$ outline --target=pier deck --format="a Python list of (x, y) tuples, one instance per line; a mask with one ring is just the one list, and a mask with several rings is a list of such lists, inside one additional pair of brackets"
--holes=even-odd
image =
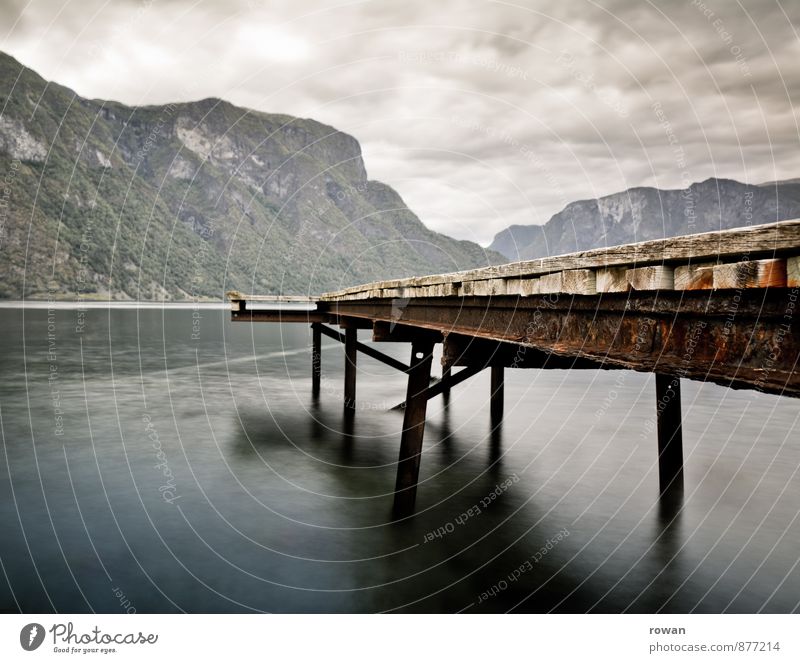
[[(313, 329), (312, 370), (314, 391), (319, 392), (321, 335), (327, 335), (346, 344), (344, 406), (353, 411), (356, 401), (356, 362), (359, 351), (409, 374), (395, 496), (395, 513), (399, 518), (413, 514), (427, 401), (486, 368), (492, 369), (491, 414), (493, 421), (501, 419), (504, 368), (610, 369), (655, 372), (660, 491), (664, 498), (682, 495), (683, 479), (680, 398), (680, 380), (686, 378), (800, 398), (800, 337), (796, 320), (800, 306), (800, 219), (752, 227), (663, 239), (452, 273), (369, 283), (314, 297), (272, 297), (230, 293), (233, 321), (310, 323)], [(407, 366), (356, 339), (357, 329), (372, 329), (373, 341), (411, 343), (411, 356)], [(432, 351), (435, 344), (443, 343), (442, 379), (431, 383)]]

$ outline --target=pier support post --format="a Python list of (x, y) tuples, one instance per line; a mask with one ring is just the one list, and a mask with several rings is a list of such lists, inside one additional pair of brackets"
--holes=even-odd
[(491, 365), (491, 372), (490, 412), (491, 422), (493, 427), (500, 423), (503, 418), (504, 396), (504, 367), (501, 365)]
[(449, 380), (452, 374), (452, 364), (444, 356), (442, 359), (442, 381), (447, 383), (442, 392), (443, 402), (447, 405), (449, 404), (450, 394)]
[(683, 490), (683, 464), (680, 377), (656, 373), (657, 421), (659, 464), (659, 484), (662, 497), (668, 494), (673, 495), (681, 494)]
[(414, 510), (424, 432), (427, 403), (427, 389), (430, 382), (433, 344), (428, 338), (412, 341), (412, 352), (406, 397), (404, 417), (394, 499), (394, 514), (396, 518), (402, 518), (412, 514)]
[(315, 397), (319, 396), (321, 383), (321, 334), (320, 323), (312, 323), (311, 327), (312, 329), (312, 395)]
[(356, 396), (356, 377), (357, 355), (357, 328), (348, 326), (345, 330), (345, 367), (344, 390), (344, 404), (346, 409), (355, 410)]

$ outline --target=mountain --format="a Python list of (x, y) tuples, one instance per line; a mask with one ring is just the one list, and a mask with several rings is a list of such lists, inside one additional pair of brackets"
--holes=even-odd
[(727, 179), (711, 179), (692, 185), (683, 190), (664, 190), (648, 187), (638, 187), (596, 199), (572, 202), (543, 225), (513, 225), (497, 234), (489, 248), (501, 253), (510, 260), (528, 259), (647, 240), (758, 224), (800, 217), (800, 180), (750, 185)]
[(0, 55), (0, 297), (110, 297), (116, 299), (162, 299), (221, 298), (227, 289), (261, 293), (316, 293), (373, 280), (465, 269), (504, 261), (502, 257), (471, 242), (455, 240), (426, 228), (391, 187), (368, 178), (357, 140), (317, 121), (247, 110), (218, 99), (133, 108), (116, 102), (84, 99), (66, 87), (49, 83), (5, 53)]

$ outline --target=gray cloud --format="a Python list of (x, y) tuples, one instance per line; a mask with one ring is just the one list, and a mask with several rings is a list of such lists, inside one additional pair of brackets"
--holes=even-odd
[(676, 187), (715, 175), (756, 182), (797, 176), (800, 3), (783, 0), (692, 0), (651, 3), (634, 0), (556, 2), (452, 0), (378, 0), (358, 2), (335, 0), (143, 0), (1, 1), (0, 47), (49, 78), (69, 86), (85, 96), (145, 104), (216, 96), (260, 110), (312, 117), (355, 135), (362, 144), (370, 176), (393, 185), (429, 226), (455, 236), (485, 242), (510, 223), (543, 223), (567, 202), (641, 185)]

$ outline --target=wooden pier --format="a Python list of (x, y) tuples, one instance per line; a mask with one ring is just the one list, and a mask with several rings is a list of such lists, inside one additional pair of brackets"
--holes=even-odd
[[(490, 411), (493, 425), (502, 421), (504, 372), (506, 368), (635, 370), (656, 373), (657, 438), (653, 452), (658, 454), (660, 490), (664, 499), (683, 495), (683, 465), (680, 390), (681, 379), (692, 379), (800, 398), (800, 340), (797, 317), (800, 312), (800, 219), (765, 225), (651, 241), (453, 273), (392, 280), (361, 285), (314, 297), (261, 297), (230, 293), (234, 321), (312, 324), (312, 389), (319, 394), (322, 335), (333, 338), (345, 344), (344, 407), (352, 411), (356, 405), (356, 360), (359, 352), (408, 374), (394, 504), (396, 517), (410, 516), (414, 510), (428, 400), (444, 393), (486, 368), (491, 369)], [(409, 342), (411, 349), (407, 365), (357, 340), (357, 329), (371, 329), (373, 342)], [(442, 378), (432, 381), (432, 354), (435, 344), (443, 343)], [(302, 311), (284, 304), (305, 305)]]

